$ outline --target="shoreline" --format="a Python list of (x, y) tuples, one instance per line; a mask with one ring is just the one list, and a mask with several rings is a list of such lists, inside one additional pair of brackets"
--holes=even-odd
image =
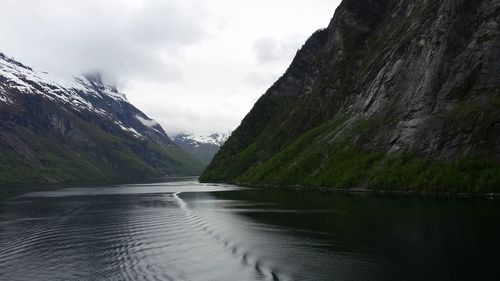
[(359, 188), (342, 189), (330, 187), (318, 187), (314, 186), (292, 185), (294, 186), (286, 185), (255, 184), (232, 182), (201, 182), (199, 183), (212, 184), (229, 184), (251, 188), (269, 188), (285, 190), (290, 190), (304, 192), (312, 191), (315, 192), (338, 193), (348, 194), (369, 195), (407, 196), (408, 197), (430, 197), (447, 198), (470, 199), (477, 199), (500, 200), (500, 193), (487, 193), (483, 194), (463, 192), (430, 192), (422, 191), (400, 190), (376, 190), (364, 188)]
[(151, 178), (142, 180), (124, 181), (93, 181), (71, 182), (63, 183), (65, 182), (53, 183), (22, 183), (4, 184), (0, 184), (0, 203), (8, 199), (23, 193), (27, 192), (67, 188), (96, 187), (118, 187), (126, 185), (143, 184), (150, 184), (174, 181), (190, 180), (197, 181), (200, 176), (171, 176), (173, 177)]
[(116, 182), (91, 182), (69, 183), (39, 184), (26, 184), (0, 185), (0, 202), (1, 202), (19, 193), (30, 191), (43, 189), (64, 188), (88, 186), (90, 187), (103, 186), (117, 186), (146, 183), (158, 183), (179, 180), (193, 180), (203, 184), (211, 184), (215, 185), (226, 184), (249, 188), (268, 188), (300, 192), (314, 192), (337, 193), (360, 195), (381, 195), (394, 196), (417, 197), (457, 198), (460, 199), (477, 199), (500, 200), (500, 193), (485, 193), (451, 192), (432, 192), (409, 190), (376, 190), (358, 187), (346, 189), (342, 189), (330, 187), (324, 187), (297, 185), (282, 185), (260, 184), (255, 184), (226, 181), (212, 182), (198, 181), (199, 177), (193, 176), (187, 176), (183, 177), (170, 177), (150, 179), (146, 179), (142, 181)]

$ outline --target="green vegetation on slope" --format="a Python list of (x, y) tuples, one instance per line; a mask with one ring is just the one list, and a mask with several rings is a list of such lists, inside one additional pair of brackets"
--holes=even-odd
[(197, 176), (201, 171), (203, 166), (195, 159), (177, 147), (157, 144), (148, 140), (134, 140), (130, 138), (120, 137), (107, 133), (93, 125), (85, 122), (78, 122), (78, 127), (91, 141), (85, 145), (64, 142), (58, 135), (39, 135), (28, 129), (21, 127), (17, 127), (15, 135), (20, 145), (16, 150), (3, 150), (0, 160), (0, 185), (14, 184), (76, 182), (121, 182), (154, 178), (165, 176)]
[(270, 158), (244, 171), (238, 169), (248, 156), (256, 151), (259, 143), (254, 143), (234, 158), (236, 165), (226, 171), (223, 167), (216, 167), (206, 172), (202, 177), (202, 181), (209, 181), (213, 179), (255, 185), (330, 187), (342, 189), (357, 188), (361, 187), (371, 189), (419, 191), (432, 192), (464, 192), (479, 193), (500, 192), (500, 166), (488, 159), (474, 158), (463, 158), (451, 161), (436, 160), (409, 153), (401, 152), (387, 155), (383, 153), (370, 151), (361, 148), (354, 142), (367, 132), (367, 128), (376, 128), (378, 123), (385, 122), (385, 119), (358, 120), (353, 126), (347, 126), (345, 117), (340, 115), (328, 122), (304, 134), (291, 144)]

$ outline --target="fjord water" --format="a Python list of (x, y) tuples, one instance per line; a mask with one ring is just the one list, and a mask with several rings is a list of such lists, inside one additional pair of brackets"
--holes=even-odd
[(50, 191), (28, 192), (0, 202), (0, 280), (497, 280), (500, 275), (500, 207), (498, 201), (371, 196), (269, 189), (248, 189), (232, 186), (199, 184), (194, 181), (174, 181), (162, 183), (106, 187), (66, 188)]

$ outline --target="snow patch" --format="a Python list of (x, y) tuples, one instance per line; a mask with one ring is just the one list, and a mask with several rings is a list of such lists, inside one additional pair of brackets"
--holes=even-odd
[(6, 103), (11, 104), (12, 102), (8, 97), (0, 95), (0, 103)]
[(143, 136), (137, 131), (133, 128), (124, 126), (121, 122), (117, 121), (115, 121), (115, 124), (119, 126), (123, 131), (131, 133), (136, 137), (138, 138), (142, 138)]
[(231, 133), (214, 133), (216, 134), (207, 135), (197, 134), (185, 135), (177, 136), (187, 141), (195, 142), (194, 145), (199, 145), (195, 143), (208, 144), (210, 144), (220, 146), (222, 146), (229, 137)]

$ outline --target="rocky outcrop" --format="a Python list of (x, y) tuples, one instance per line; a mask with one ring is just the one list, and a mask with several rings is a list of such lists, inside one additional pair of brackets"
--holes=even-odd
[(339, 187), (366, 186), (371, 188), (485, 192), (498, 189), (500, 184), (500, 78), (500, 0), (450, 0), (438, 1), (416, 0), (344, 0), (337, 10), (329, 26), (315, 33), (297, 54), (288, 70), (260, 99), (215, 158), (204, 174), (201, 180), (300, 185), (314, 185)]
[(42, 72), (38, 72), (14, 60), (2, 55), (0, 59), (0, 184), (114, 181), (126, 181), (169, 176), (199, 175), (203, 166), (198, 161), (175, 145), (160, 126), (127, 101), (126, 97), (115, 88), (104, 85), (98, 75), (89, 75), (73, 78), (61, 78)]

